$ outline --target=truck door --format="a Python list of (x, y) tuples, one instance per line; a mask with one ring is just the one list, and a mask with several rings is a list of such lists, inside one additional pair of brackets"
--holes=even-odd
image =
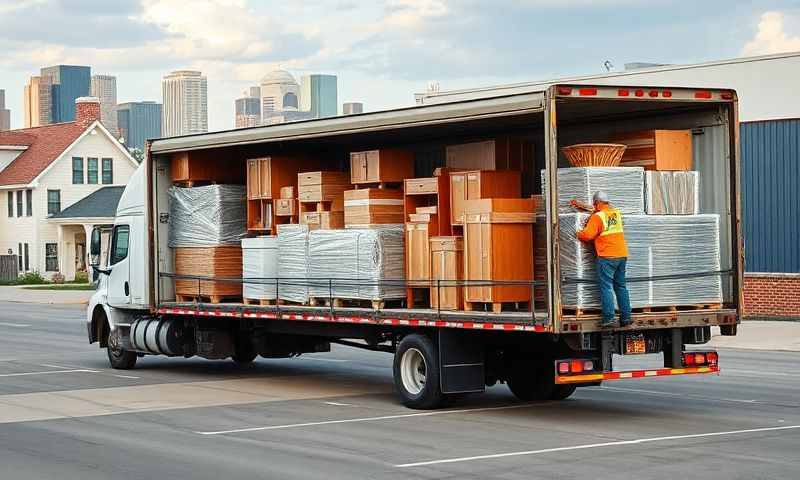
[(112, 235), (111, 244), (111, 249), (109, 257), (109, 266), (110, 272), (109, 276), (107, 300), (109, 305), (113, 307), (127, 307), (130, 303), (130, 278), (129, 257), (130, 229), (130, 225), (115, 225)]

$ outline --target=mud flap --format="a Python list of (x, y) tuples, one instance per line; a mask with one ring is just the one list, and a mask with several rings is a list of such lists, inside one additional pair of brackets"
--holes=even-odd
[(453, 329), (442, 329), (439, 333), (439, 351), (440, 379), (442, 392), (447, 394), (460, 393), (483, 392), (485, 388), (485, 371), (484, 348), (479, 336), (472, 332)]

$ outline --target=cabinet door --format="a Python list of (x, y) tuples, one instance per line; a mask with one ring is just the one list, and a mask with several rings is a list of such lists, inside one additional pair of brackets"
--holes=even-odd
[(423, 224), (408, 224), (406, 229), (408, 249), (409, 256), (408, 261), (408, 280), (426, 280), (430, 279), (430, 249), (427, 225)]
[(366, 181), (373, 183), (381, 182), (380, 167), (380, 156), (379, 151), (370, 151), (365, 153), (365, 157), (364, 162)]
[(260, 159), (260, 198), (264, 199), (268, 199), (272, 198), (271, 185), (271, 158), (266, 158), (264, 159)]
[(464, 201), (466, 198), (466, 175), (462, 173), (457, 173), (450, 176), (451, 185), (450, 186), (450, 201), (451, 223), (453, 225), (460, 225), (459, 217), (463, 216), (464, 210)]
[(356, 153), (350, 153), (351, 183), (360, 183), (365, 181), (365, 175), (364, 171), (365, 169), (363, 160), (364, 156), (364, 152), (360, 152)]
[(481, 189), (481, 173), (477, 172), (471, 172), (466, 174), (466, 199), (478, 199), (482, 198)]
[(260, 198), (261, 190), (260, 159), (249, 159), (247, 162), (247, 197), (251, 200)]

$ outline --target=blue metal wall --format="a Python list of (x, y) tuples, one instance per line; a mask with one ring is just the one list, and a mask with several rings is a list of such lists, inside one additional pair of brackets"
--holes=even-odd
[(800, 273), (800, 119), (786, 119), (742, 123), (740, 127), (742, 200), (746, 263), (746, 272), (761, 272)]

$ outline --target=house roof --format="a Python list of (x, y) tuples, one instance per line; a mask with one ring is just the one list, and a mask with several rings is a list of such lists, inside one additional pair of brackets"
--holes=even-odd
[(58, 213), (47, 218), (54, 219), (77, 218), (107, 218), (115, 216), (118, 203), (125, 187), (121, 186), (111, 186), (101, 188), (97, 190)]
[(77, 122), (68, 122), (37, 127), (0, 132), (0, 146), (24, 146), (29, 147), (0, 172), (0, 186), (7, 185), (27, 184), (31, 182), (66, 150), (88, 127)]

